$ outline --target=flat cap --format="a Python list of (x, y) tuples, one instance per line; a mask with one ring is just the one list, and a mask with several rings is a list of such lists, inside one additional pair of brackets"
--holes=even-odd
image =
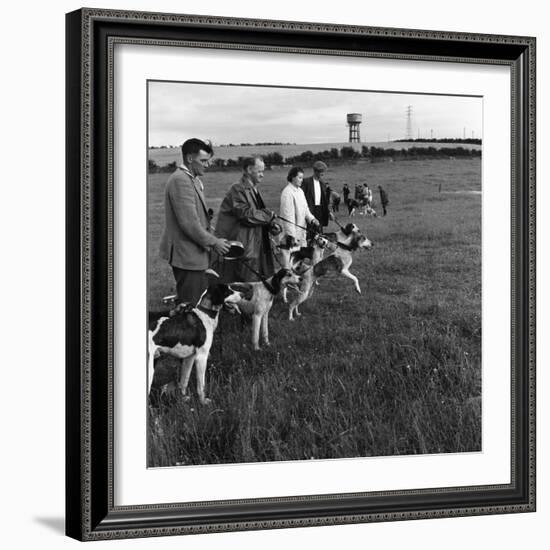
[(322, 161), (316, 161), (313, 165), (313, 169), (319, 171), (324, 171), (328, 169), (327, 165)]

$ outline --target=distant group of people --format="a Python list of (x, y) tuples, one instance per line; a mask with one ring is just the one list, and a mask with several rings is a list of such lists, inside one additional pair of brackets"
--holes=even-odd
[[(165, 223), (160, 245), (160, 256), (170, 264), (176, 284), (178, 301), (196, 304), (208, 285), (207, 271), (211, 265), (224, 281), (247, 281), (270, 277), (275, 272), (271, 236), (280, 232), (293, 237), (298, 246), (306, 246), (306, 226), (313, 225), (322, 230), (334, 216), (334, 192), (325, 184), (323, 177), (328, 168), (323, 161), (313, 163), (313, 174), (305, 178), (303, 168), (292, 167), (287, 176), (287, 184), (281, 194), (279, 215), (267, 208), (260, 192), (259, 185), (263, 179), (265, 166), (260, 156), (244, 159), (241, 178), (229, 188), (221, 204), (214, 232), (212, 228), (213, 210), (207, 206), (202, 179), (213, 153), (211, 145), (197, 138), (190, 138), (181, 146), (183, 162), (168, 179), (165, 190)], [(245, 246), (241, 261), (225, 261), (224, 256), (230, 249), (231, 241), (238, 241)], [(345, 204), (349, 198), (349, 187), (345, 183), (343, 191)], [(382, 192), (388, 198), (379, 186), (383, 206)]]
[[(344, 199), (344, 203), (350, 211), (352, 207), (363, 207), (365, 211), (372, 210), (374, 206), (373, 193), (367, 183), (357, 184), (355, 186), (353, 199), (350, 198), (351, 190), (347, 183), (345, 183), (342, 192)], [(387, 192), (378, 184), (378, 188), (380, 196), (380, 200), (383, 210), (383, 215), (387, 216), (387, 207), (389, 203)]]

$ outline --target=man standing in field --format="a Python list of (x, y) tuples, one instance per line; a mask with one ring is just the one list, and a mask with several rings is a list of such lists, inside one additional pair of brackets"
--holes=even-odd
[(195, 305), (208, 285), (208, 280), (205, 272), (209, 266), (209, 254), (211, 249), (220, 254), (225, 254), (229, 249), (228, 241), (215, 237), (210, 231), (210, 223), (207, 206), (203, 192), (204, 187), (199, 177), (203, 175), (213, 153), (212, 146), (196, 138), (190, 138), (181, 146), (183, 162), (169, 178), (166, 185), (164, 202), (165, 210), (165, 225), (160, 244), (160, 257), (168, 261), (172, 269), (176, 283), (177, 300)]
[(387, 212), (386, 208), (389, 203), (388, 197), (386, 191), (383, 189), (381, 185), (378, 185), (379, 192), (380, 194), (380, 198), (383, 210), (383, 215), (386, 216)]
[(216, 227), (216, 234), (221, 237), (241, 242), (244, 246), (244, 252), (242, 258), (251, 269), (243, 265), (241, 261), (220, 261), (216, 268), (222, 271), (223, 280), (227, 282), (240, 281), (257, 281), (258, 277), (255, 272), (265, 279), (273, 275), (274, 268), (269, 231), (276, 214), (267, 209), (258, 187), (263, 179), (265, 167), (262, 157), (245, 158), (243, 165), (243, 173), (239, 181), (233, 184), (228, 191), (221, 204)]
[(303, 180), (302, 186), (308, 205), (310, 211), (313, 215), (320, 223), (321, 227), (327, 226), (332, 216), (329, 211), (329, 201), (325, 184), (323, 181), (323, 176), (328, 167), (323, 161), (316, 161), (313, 165), (313, 175)]
[(345, 206), (349, 205), (348, 204), (350, 192), (350, 189), (346, 182), (343, 186), (342, 193), (343, 193), (344, 201)]

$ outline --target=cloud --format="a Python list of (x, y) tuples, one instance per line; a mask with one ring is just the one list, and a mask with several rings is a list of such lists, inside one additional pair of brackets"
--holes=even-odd
[(363, 141), (379, 141), (404, 137), (407, 121), (406, 109), (409, 104), (413, 107), (411, 121), (415, 137), (420, 132), (423, 137), (429, 137), (431, 130), (435, 137), (461, 137), (465, 127), (469, 138), (472, 131), (481, 138), (482, 102), (481, 98), (372, 92), (343, 91), (232, 85), (161, 82), (151, 82), (149, 90), (149, 139), (151, 145), (178, 144), (191, 136), (212, 139), (216, 144), (269, 141), (304, 143), (339, 142), (347, 140), (346, 113), (357, 112), (364, 114), (361, 132)]

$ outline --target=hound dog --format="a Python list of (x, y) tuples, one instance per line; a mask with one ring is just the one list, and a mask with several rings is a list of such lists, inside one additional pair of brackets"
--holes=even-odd
[(298, 307), (310, 297), (314, 283), (317, 279), (332, 271), (338, 273), (352, 280), (357, 292), (361, 293), (359, 282), (356, 276), (352, 274), (349, 270), (352, 263), (352, 253), (359, 249), (369, 249), (374, 245), (366, 236), (362, 235), (357, 225), (349, 223), (337, 233), (327, 234), (329, 240), (330, 254), (318, 262), (313, 264), (312, 268), (303, 274), (298, 293), (289, 305), (289, 320), (294, 320), (294, 315), (301, 316)]
[(295, 237), (291, 235), (285, 235), (281, 237), (278, 243), (274, 243), (276, 249), (278, 253), (278, 260), (280, 264), (283, 268), (290, 269), (290, 257), (292, 252), (299, 249)]
[[(308, 231), (307, 239), (308, 247), (295, 248), (289, 253), (288, 265), (291, 270), (299, 274), (304, 273), (307, 269), (321, 260), (328, 243), (328, 239), (324, 237), (317, 230)], [(288, 302), (288, 287), (284, 286), (282, 293), (283, 301), (286, 305)]]
[(243, 296), (235, 304), (243, 313), (252, 317), (252, 343), (254, 350), (260, 350), (259, 340), (261, 335), (262, 342), (266, 345), (270, 345), (268, 323), (269, 317), (269, 313), (272, 307), (275, 296), (284, 288), (289, 285), (299, 285), (302, 280), (302, 276), (286, 268), (282, 268), (271, 277), (264, 281), (248, 283), (235, 282), (229, 285), (232, 290), (239, 292)]
[(364, 216), (370, 215), (377, 218), (377, 214), (370, 202), (363, 202), (361, 205), (360, 215), (366, 215)]
[(197, 391), (201, 404), (207, 404), (211, 401), (205, 395), (205, 379), (208, 357), (217, 325), (219, 312), (224, 307), (230, 310), (235, 310), (235, 304), (241, 300), (242, 296), (238, 291), (231, 289), (228, 285), (218, 283), (209, 286), (200, 299), (196, 307), (192, 307), (187, 304), (181, 304), (167, 316), (163, 316), (153, 320), (149, 333), (149, 363), (148, 367), (149, 387), (149, 392), (151, 396), (151, 388), (163, 385), (161, 379), (164, 373), (156, 372), (156, 361), (164, 355), (173, 357), (181, 361), (181, 369), (179, 379), (180, 390), (185, 398), (192, 367), (196, 366)]

